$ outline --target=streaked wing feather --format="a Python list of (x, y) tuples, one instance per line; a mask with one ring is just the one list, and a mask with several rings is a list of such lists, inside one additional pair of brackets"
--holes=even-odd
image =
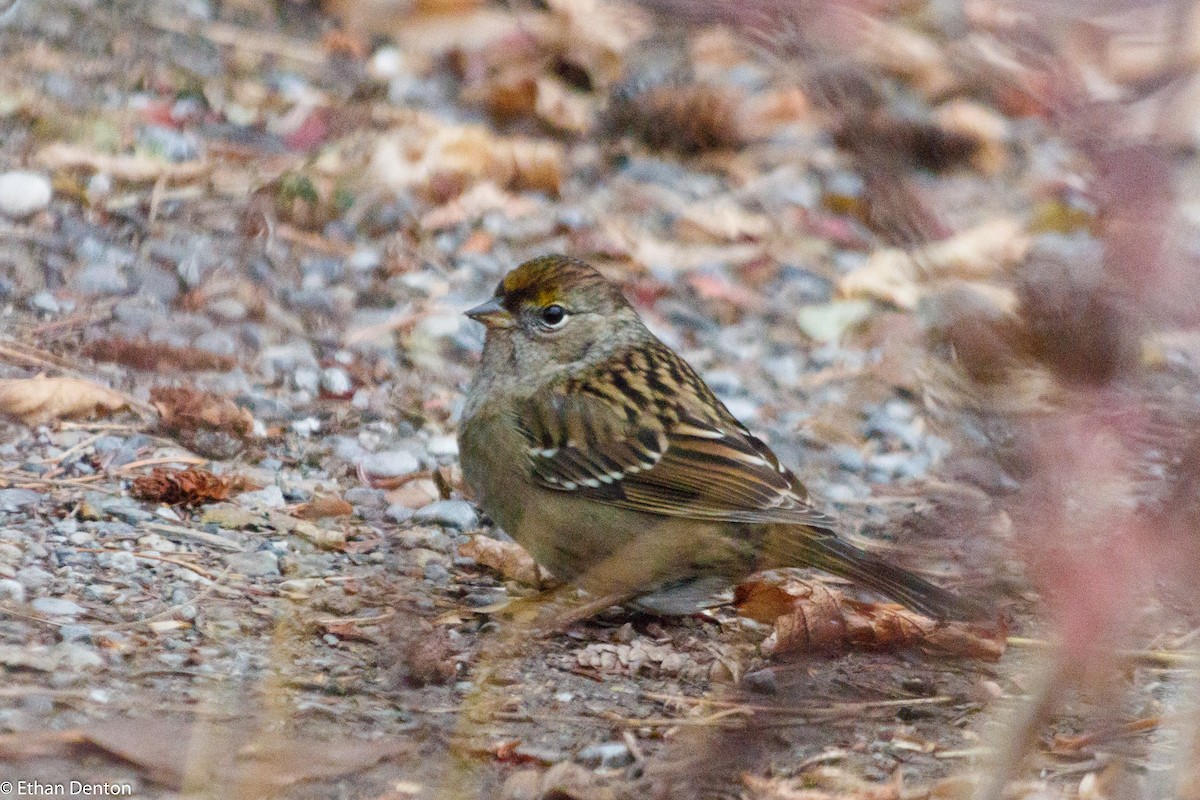
[[(549, 397), (536, 397), (517, 417), (529, 443), (529, 462), (533, 477), (546, 488), (571, 492), (621, 507), (668, 516), (717, 521), (828, 525), (832, 520), (811, 508), (806, 491), (792, 473), (780, 465), (771, 450), (734, 419), (690, 368), (663, 345), (636, 354), (638, 369), (622, 371), (615, 379), (610, 365), (559, 386)], [(679, 390), (668, 394), (650, 383), (668, 376)]]

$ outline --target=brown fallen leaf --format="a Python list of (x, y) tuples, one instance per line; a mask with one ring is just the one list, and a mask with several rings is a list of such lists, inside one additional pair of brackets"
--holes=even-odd
[(331, 634), (341, 639), (377, 643), (379, 639), (358, 627), (358, 621), (350, 619), (320, 621), (319, 625), (326, 634)]
[(41, 425), (53, 419), (82, 416), (119, 410), (128, 406), (128, 399), (119, 392), (82, 379), (63, 377), (49, 378), (41, 376), (31, 379), (0, 379), (0, 413), (8, 414), (29, 425)]
[(294, 509), (293, 515), (299, 519), (309, 520), (333, 517), (347, 516), (353, 514), (353, 506), (344, 499), (337, 497), (323, 497), (301, 504)]
[(498, 136), (483, 125), (449, 125), (442, 121), (419, 115), (379, 140), (367, 171), (373, 180), (390, 189), (423, 189), (441, 203), (480, 183), (491, 183), (500, 188), (514, 191), (535, 190), (557, 196), (565, 169), (566, 150), (562, 144), (548, 139)]
[(229, 371), (237, 365), (237, 359), (232, 356), (220, 355), (192, 347), (176, 347), (160, 342), (138, 341), (120, 338), (107, 338), (91, 342), (84, 346), (81, 353), (97, 362), (118, 363), (146, 371), (192, 372), (197, 371)]
[(817, 581), (791, 579), (780, 582), (753, 580), (739, 585), (735, 591), (735, 603), (740, 615), (762, 622), (772, 622), (775, 628), (761, 647), (769, 654), (799, 651), (841, 650), (846, 649), (885, 650), (918, 647), (960, 657), (998, 660), (1006, 647), (1006, 630), (989, 630), (962, 622), (939, 622), (892, 603), (869, 603), (850, 599), (839, 591)]
[(150, 393), (151, 403), (159, 414), (159, 430), (176, 439), (191, 450), (209, 458), (226, 459), (240, 452), (253, 434), (254, 419), (249, 411), (236, 405), (232, 400), (224, 396), (187, 387), (153, 387)]
[(129, 492), (137, 499), (173, 505), (195, 506), (225, 500), (232, 494), (250, 489), (248, 482), (239, 477), (222, 477), (204, 469), (192, 467), (176, 472), (163, 467), (155, 467), (149, 475), (140, 476), (133, 481)]
[(226, 431), (244, 438), (252, 432), (254, 420), (249, 411), (236, 405), (233, 401), (224, 396), (187, 387), (153, 387), (150, 392), (151, 403), (160, 414), (160, 426), (169, 433), (200, 427)]
[(477, 535), (459, 546), (459, 555), (473, 558), (479, 563), (500, 573), (505, 578), (529, 585), (539, 585), (540, 572), (531, 555), (519, 545), (514, 542), (506, 542), (482, 535)]

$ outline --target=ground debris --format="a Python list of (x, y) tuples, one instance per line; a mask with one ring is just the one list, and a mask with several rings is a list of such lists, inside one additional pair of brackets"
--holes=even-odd
[(32, 379), (0, 379), (0, 412), (10, 415), (29, 425), (43, 424), (55, 419), (88, 416), (99, 413), (111, 413), (127, 407), (130, 402), (125, 395), (95, 383), (77, 378), (40, 376)]
[(169, 505), (195, 506), (226, 500), (233, 494), (258, 488), (240, 476), (229, 477), (216, 475), (205, 469), (194, 467), (175, 471), (162, 467), (155, 467), (149, 475), (140, 476), (134, 480), (131, 486), (131, 495), (141, 500)]
[(854, 600), (821, 582), (792, 579), (783, 582), (753, 581), (737, 586), (736, 601), (740, 613), (752, 619), (773, 624), (773, 631), (763, 644), (763, 651), (774, 655), (800, 651), (839, 651), (849, 648), (884, 650), (912, 647), (925, 648), (948, 655), (997, 661), (1004, 652), (1006, 630), (990, 630), (959, 622), (939, 622), (892, 603), (870, 603)]

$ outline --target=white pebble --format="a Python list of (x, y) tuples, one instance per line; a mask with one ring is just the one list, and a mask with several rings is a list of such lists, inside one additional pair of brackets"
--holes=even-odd
[(47, 208), (52, 195), (52, 187), (49, 178), (39, 173), (18, 170), (0, 174), (0, 213), (15, 219), (23, 219)]

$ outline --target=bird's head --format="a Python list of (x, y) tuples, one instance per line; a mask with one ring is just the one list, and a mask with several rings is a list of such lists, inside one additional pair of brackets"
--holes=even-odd
[(601, 344), (623, 340), (629, 332), (643, 329), (636, 313), (618, 289), (586, 262), (559, 255), (549, 255), (527, 261), (511, 271), (501, 280), (490, 300), (466, 312), (467, 316), (487, 326), (489, 342), (495, 339), (509, 342), (518, 352), (540, 355), (544, 361), (563, 364), (581, 360)]

